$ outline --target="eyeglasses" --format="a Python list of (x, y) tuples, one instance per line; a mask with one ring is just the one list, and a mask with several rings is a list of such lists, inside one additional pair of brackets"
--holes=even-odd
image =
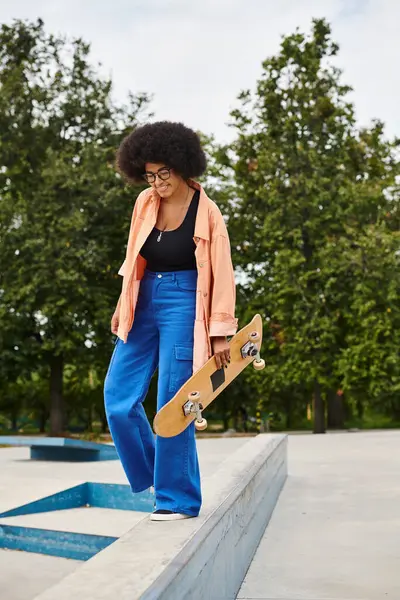
[(164, 167), (160, 169), (155, 173), (151, 172), (147, 172), (143, 174), (144, 179), (150, 184), (155, 182), (157, 177), (158, 176), (160, 180), (165, 181), (170, 178), (171, 174), (171, 168)]

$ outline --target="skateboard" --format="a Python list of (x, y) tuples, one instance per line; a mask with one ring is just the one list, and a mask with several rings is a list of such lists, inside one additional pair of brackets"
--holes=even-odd
[(251, 362), (256, 370), (262, 370), (265, 366), (265, 361), (260, 358), (260, 352), (262, 340), (262, 319), (258, 313), (248, 324), (234, 335), (229, 342), (231, 359), (227, 367), (217, 370), (214, 356), (209, 359), (180, 389), (169, 402), (162, 407), (154, 417), (153, 428), (156, 434), (162, 437), (173, 437), (185, 430), (194, 419), (196, 429), (200, 431), (205, 430), (207, 426), (207, 420), (202, 416), (202, 412)]

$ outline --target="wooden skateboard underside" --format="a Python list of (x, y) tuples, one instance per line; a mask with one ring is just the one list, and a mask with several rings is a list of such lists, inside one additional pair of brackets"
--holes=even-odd
[[(153, 422), (154, 432), (162, 437), (170, 437), (180, 434), (196, 417), (196, 413), (185, 414), (185, 407), (188, 402), (189, 395), (198, 391), (200, 395), (199, 402), (204, 410), (256, 357), (255, 350), (260, 352), (262, 340), (262, 321), (261, 316), (256, 314), (251, 322), (233, 336), (229, 343), (231, 356), (230, 365), (217, 371), (216, 367), (215, 358), (211, 357), (204, 366), (187, 381), (174, 396), (156, 415)], [(249, 349), (249, 343), (253, 346), (250, 350), (254, 354), (243, 357), (242, 353)], [(256, 342), (252, 342), (250, 336), (253, 332), (259, 335)]]

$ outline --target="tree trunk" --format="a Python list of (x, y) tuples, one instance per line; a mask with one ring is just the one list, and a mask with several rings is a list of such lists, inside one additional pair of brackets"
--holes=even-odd
[(224, 412), (223, 421), (223, 427), (224, 431), (227, 431), (229, 428), (229, 416), (225, 413)]
[(314, 409), (314, 416), (313, 433), (318, 434), (325, 433), (325, 410), (324, 401), (322, 396), (320, 387), (319, 382), (315, 379), (314, 390), (314, 395), (313, 399)]
[(40, 433), (44, 433), (45, 432), (46, 424), (48, 417), (47, 411), (46, 409), (42, 409), (40, 412), (39, 419), (39, 425)]
[(292, 397), (287, 395), (284, 401), (285, 411), (285, 418), (286, 422), (285, 425), (287, 430), (291, 429), (293, 424), (293, 408)]
[(332, 391), (330, 391), (328, 395), (327, 418), (327, 422), (328, 428), (335, 429), (344, 429), (344, 418), (343, 401), (343, 397), (339, 395)]
[(392, 419), (396, 422), (400, 421), (400, 403), (397, 397), (391, 401), (391, 415)]
[(362, 422), (364, 415), (364, 406), (363, 402), (359, 397), (356, 402), (356, 407), (358, 419), (360, 419)]
[(93, 430), (93, 406), (91, 403), (89, 407), (88, 407), (86, 423), (86, 428), (88, 432), (92, 432)]
[(239, 431), (239, 416), (237, 410), (234, 414), (233, 421), (233, 427), (235, 431)]
[(13, 411), (10, 416), (11, 424), (11, 428), (13, 432), (16, 432), (18, 428), (18, 413), (15, 411)]
[(103, 434), (105, 434), (109, 432), (107, 418), (105, 413), (104, 412), (101, 416), (101, 430)]
[(65, 409), (63, 395), (63, 358), (62, 354), (57, 356), (52, 356), (50, 360), (50, 436), (62, 436), (64, 432), (65, 422)]

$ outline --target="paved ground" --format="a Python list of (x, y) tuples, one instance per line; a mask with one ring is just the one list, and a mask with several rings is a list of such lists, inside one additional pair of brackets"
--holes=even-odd
[[(400, 431), (328, 434), (324, 436), (294, 435), (289, 438), (289, 476), (275, 511), (239, 593), (237, 599), (278, 600), (400, 600)], [(21, 448), (0, 449), (0, 512), (84, 481), (127, 483), (118, 461), (78, 464), (34, 462), (29, 461), (29, 450)], [(3, 550), (0, 554), (0, 600), (31, 600), (40, 592), (61, 579), (82, 564), (77, 561)], [(106, 523), (100, 509), (85, 520), (79, 510), (63, 512), (63, 528), (77, 531), (105, 533), (119, 535), (131, 527), (143, 514), (116, 511), (112, 519)], [(203, 478), (211, 475), (228, 454), (246, 442), (247, 438), (199, 439), (199, 453)], [(62, 513), (45, 513), (41, 516), (33, 515), (36, 526), (55, 526)]]
[[(86, 481), (109, 483), (127, 483), (119, 461), (108, 461), (88, 463), (55, 463), (29, 460), (29, 448), (0, 448), (0, 513), (26, 503)], [(23, 552), (0, 550), (0, 600), (31, 600), (40, 593), (79, 567), (82, 563), (78, 561)], [(0, 524), (11, 524), (85, 533), (120, 536), (134, 526), (141, 519), (146, 517), (144, 512), (80, 508), (75, 509), (0, 519)], [(203, 479), (212, 474), (223, 460), (232, 452), (247, 442), (248, 438), (221, 438), (198, 440), (200, 466)]]
[(269, 524), (239, 593), (237, 599), (293, 600), (400, 600), (400, 431), (387, 432), (345, 433), (316, 436), (309, 435), (289, 436), (289, 476)]

